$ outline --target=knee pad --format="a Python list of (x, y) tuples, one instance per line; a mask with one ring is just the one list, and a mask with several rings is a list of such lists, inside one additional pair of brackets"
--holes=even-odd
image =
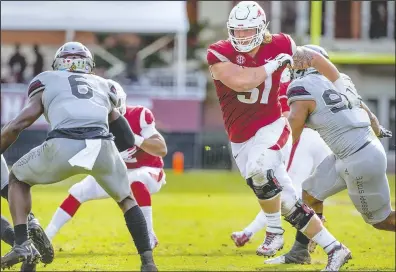
[(301, 199), (299, 199), (291, 210), (286, 216), (285, 214), (285, 220), (295, 227), (296, 229), (300, 230), (304, 228), (308, 223), (315, 213), (312, 209), (305, 204), (303, 203)]
[(277, 180), (274, 175), (274, 171), (272, 169), (268, 170), (267, 170), (265, 174), (261, 173), (247, 179), (247, 183), (259, 199), (263, 200), (267, 200), (272, 198), (279, 194), (282, 190), (282, 187)]

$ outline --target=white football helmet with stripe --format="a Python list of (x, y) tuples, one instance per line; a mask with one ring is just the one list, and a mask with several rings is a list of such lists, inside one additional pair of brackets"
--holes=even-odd
[[(258, 46), (263, 42), (265, 32), (269, 24), (266, 20), (266, 16), (264, 11), (261, 6), (257, 3), (253, 1), (241, 1), (231, 10), (227, 24), (229, 38), (235, 50), (239, 52), (249, 52)], [(235, 37), (235, 30), (255, 30), (255, 34), (251, 36), (245, 37)]]

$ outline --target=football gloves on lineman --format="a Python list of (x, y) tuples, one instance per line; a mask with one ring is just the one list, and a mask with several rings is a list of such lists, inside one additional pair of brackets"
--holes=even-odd
[(391, 138), (392, 136), (392, 132), (390, 130), (386, 129), (382, 126), (380, 126), (380, 135), (379, 133), (378, 138)]
[(284, 67), (286, 65), (294, 66), (292, 65), (294, 64), (292, 56), (288, 54), (282, 53), (280, 54), (278, 54), (273, 61), (277, 62), (278, 67), (277, 69)]

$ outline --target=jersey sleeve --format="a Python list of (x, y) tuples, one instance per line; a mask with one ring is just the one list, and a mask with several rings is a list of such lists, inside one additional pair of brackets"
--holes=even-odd
[(289, 83), (281, 83), (279, 89), (279, 103), (281, 104), (281, 108), (282, 112), (286, 112), (290, 111), (290, 109), (287, 102), (288, 102), (288, 98), (286, 92), (287, 94), (287, 90)]
[(217, 44), (211, 44), (207, 50), (207, 61), (210, 66), (219, 62), (227, 62), (231, 61), (229, 59), (223, 51), (222, 47)]
[(296, 53), (297, 49), (296, 43), (295, 42), (291, 36), (287, 34), (284, 34), (286, 39), (289, 43), (289, 49), (291, 54), (289, 55), (293, 56)]
[(289, 106), (295, 101), (307, 100), (311, 100), (315, 101), (315, 97), (311, 94), (300, 80), (294, 80), (296, 81), (292, 81), (288, 87), (287, 92), (287, 96), (288, 100), (287, 103)]
[(149, 109), (145, 108), (143, 108), (140, 114), (140, 122), (139, 120), (141, 131), (141, 136), (146, 139), (149, 138), (154, 135), (159, 133), (156, 128), (155, 123), (155, 119), (153, 114)]
[(43, 72), (38, 75), (34, 77), (31, 81), (28, 86), (28, 98), (30, 98), (42, 91), (44, 91), (46, 78), (48, 76), (48, 72)]

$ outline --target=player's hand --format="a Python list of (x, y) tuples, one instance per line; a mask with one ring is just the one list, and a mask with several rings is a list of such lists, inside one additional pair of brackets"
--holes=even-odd
[(386, 129), (382, 126), (380, 126), (380, 132), (378, 136), (378, 138), (391, 138), (392, 136), (392, 132), (390, 130)]
[(283, 53), (279, 54), (278, 54), (273, 61), (277, 62), (278, 68), (278, 69), (287, 65), (293, 66), (293, 59), (291, 55)]
[(133, 155), (135, 154), (137, 150), (136, 146), (133, 147), (128, 149), (122, 152), (120, 152), (120, 154), (123, 160), (126, 161), (133, 159)]

